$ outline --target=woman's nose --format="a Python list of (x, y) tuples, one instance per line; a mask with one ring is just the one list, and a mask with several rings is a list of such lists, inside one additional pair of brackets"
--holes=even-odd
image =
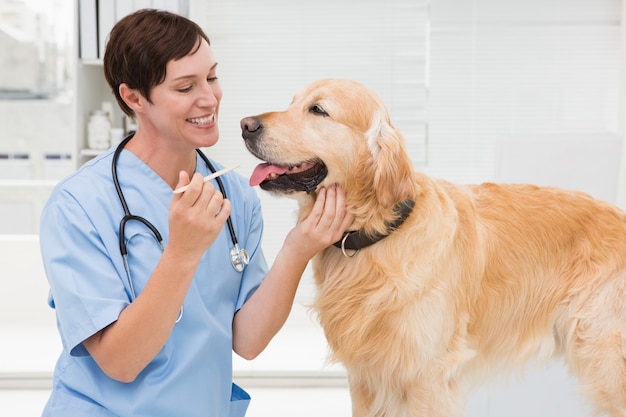
[(200, 91), (198, 99), (202, 105), (207, 106), (214, 106), (218, 104), (221, 97), (221, 89), (219, 84), (213, 83), (206, 83), (198, 90)]

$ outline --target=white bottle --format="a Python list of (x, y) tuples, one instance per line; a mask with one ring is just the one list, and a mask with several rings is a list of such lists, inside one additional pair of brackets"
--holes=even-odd
[(88, 125), (88, 147), (91, 149), (102, 150), (107, 149), (110, 145), (110, 135), (111, 125), (107, 112), (100, 110), (95, 110), (91, 113)]

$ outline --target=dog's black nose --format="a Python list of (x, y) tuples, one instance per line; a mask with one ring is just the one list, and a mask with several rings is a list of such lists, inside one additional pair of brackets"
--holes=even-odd
[(260, 120), (254, 117), (246, 117), (241, 120), (240, 124), (242, 131), (242, 135), (244, 139), (249, 140), (255, 139), (259, 135), (262, 130), (263, 126), (260, 121)]

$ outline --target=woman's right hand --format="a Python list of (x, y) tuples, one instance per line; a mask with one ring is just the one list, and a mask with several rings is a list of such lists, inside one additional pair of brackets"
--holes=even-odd
[(169, 239), (168, 246), (173, 245), (173, 249), (179, 250), (183, 253), (201, 255), (215, 240), (224, 226), (232, 209), (230, 201), (224, 198), (220, 191), (215, 189), (210, 182), (204, 182), (203, 178), (199, 173), (195, 173), (190, 182), (188, 174), (182, 170), (179, 174), (179, 179), (176, 189), (188, 184), (188, 189), (182, 193), (174, 195), (170, 204), (169, 215)]

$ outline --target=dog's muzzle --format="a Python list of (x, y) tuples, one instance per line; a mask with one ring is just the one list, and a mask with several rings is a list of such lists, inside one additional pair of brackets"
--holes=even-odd
[(315, 191), (317, 187), (326, 177), (328, 173), (326, 165), (319, 158), (312, 158), (308, 160), (294, 163), (280, 162), (275, 162), (275, 158), (264, 154), (262, 147), (264, 132), (264, 127), (261, 121), (256, 117), (245, 117), (241, 122), (242, 136), (247, 149), (256, 157), (267, 162), (257, 166), (250, 179), (250, 186), (258, 185), (264, 190), (287, 194), (295, 192), (304, 192), (309, 193)]

